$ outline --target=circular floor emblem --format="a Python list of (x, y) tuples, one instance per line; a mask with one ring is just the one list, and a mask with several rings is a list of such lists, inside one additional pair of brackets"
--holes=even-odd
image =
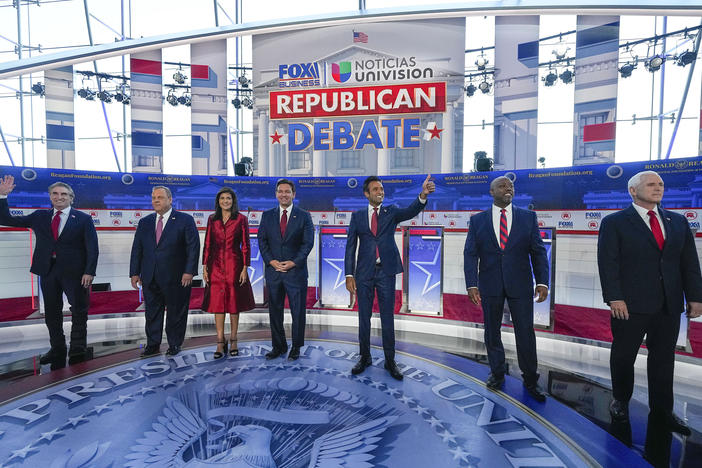
[(394, 381), (383, 368), (382, 350), (374, 350), (374, 364), (358, 377), (349, 371), (358, 358), (355, 344), (319, 340), (307, 342), (298, 361), (290, 362), (282, 358), (266, 362), (264, 355), (271, 348), (262, 342), (240, 342), (240, 357), (213, 361), (211, 347), (188, 350), (173, 358), (162, 356), (131, 362), (73, 379), (0, 406), (0, 464), (53, 467), (241, 467), (280, 468), (337, 467), (586, 466), (591, 460), (562, 436), (550, 431), (534, 413), (492, 392), (472, 378), (443, 365), (410, 355), (397, 355), (397, 362), (405, 377), (403, 382)]

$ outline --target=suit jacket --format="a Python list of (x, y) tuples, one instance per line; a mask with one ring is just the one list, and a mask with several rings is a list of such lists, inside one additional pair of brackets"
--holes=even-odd
[(652, 232), (632, 205), (630, 207), (609, 215), (602, 220), (598, 242), (598, 265), (604, 301), (624, 300), (630, 313), (650, 314), (660, 311), (663, 306), (668, 314), (679, 314), (684, 310), (683, 298), (695, 302), (702, 302), (702, 281), (698, 257), (693, 236), (686, 219), (682, 215), (658, 208), (666, 234), (666, 238), (663, 250), (659, 249)]
[(97, 234), (91, 217), (83, 212), (71, 208), (65, 226), (57, 240), (54, 240), (51, 228), (51, 222), (53, 215), (53, 209), (45, 210), (37, 210), (26, 216), (11, 216), (8, 205), (8, 199), (0, 199), (0, 224), (8, 226), (29, 228), (34, 231), (36, 238), (36, 244), (32, 259), (30, 271), (35, 274), (41, 276), (48, 274), (51, 268), (51, 261), (54, 251), (56, 255), (56, 268), (60, 268), (65, 275), (75, 277), (80, 277), (84, 274), (95, 276), (99, 252)]
[[(280, 236), (280, 206), (268, 210), (263, 213), (259, 227), (257, 236), (259, 243), (259, 248), (266, 267), (265, 273), (266, 281), (273, 282), (283, 280), (292, 284), (306, 284), (308, 279), (307, 258), (314, 245), (314, 228), (310, 213), (293, 205), (290, 210), (284, 238)], [(269, 264), (271, 260), (286, 261), (293, 261), (297, 266), (285, 273), (278, 272)]]
[[(378, 214), (378, 227), (376, 237), (372, 234), (369, 223), (367, 206), (360, 210), (354, 212), (351, 217), (345, 253), (345, 274), (353, 276), (361, 280), (372, 278), (375, 273), (376, 253), (376, 246), (380, 256), (382, 271), (389, 276), (401, 273), (403, 269), (401, 258), (395, 242), (395, 231), (398, 223), (413, 218), (423, 210), (426, 205), (417, 199), (406, 208), (400, 208), (394, 205), (382, 205)], [(358, 257), (355, 256), (358, 245)]]
[(545, 248), (540, 235), (536, 214), (532, 211), (519, 208), (513, 205), (512, 224), (506, 247), (504, 251), (498, 245), (492, 218), (492, 208), (470, 217), (469, 230), (464, 249), (464, 273), (467, 288), (478, 287), (481, 295), (496, 296), (504, 294), (508, 297), (521, 297), (532, 296), (534, 292), (533, 276), (538, 284), (549, 285), (549, 266)]
[(162, 233), (160, 243), (156, 244), (155, 230), (157, 215), (153, 213), (141, 219), (137, 227), (131, 251), (130, 276), (139, 275), (143, 284), (147, 285), (154, 281), (161, 285), (180, 284), (183, 273), (197, 275), (200, 246), (199, 236), (196, 225), (192, 216), (173, 210)]

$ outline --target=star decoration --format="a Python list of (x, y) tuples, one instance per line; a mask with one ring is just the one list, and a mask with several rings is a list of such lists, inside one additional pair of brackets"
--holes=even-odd
[(373, 381), (368, 385), (371, 387), (378, 389), (383, 385), (383, 383), (378, 381)]
[(215, 375), (215, 373), (209, 370), (208, 370), (202, 373), (203, 378), (204, 377), (211, 377)]
[(144, 396), (149, 393), (156, 393), (155, 388), (156, 387), (146, 386), (148, 387), (143, 387), (143, 388), (136, 392), (137, 393), (141, 394), (141, 396)]
[(403, 403), (408, 405), (412, 403), (415, 403), (415, 400), (412, 398), (405, 395), (404, 395), (399, 398), (399, 401)]
[(439, 434), (443, 442), (450, 443), (448, 442), (456, 443), (455, 435), (453, 435), (450, 431), (446, 430), (443, 434)]
[(134, 401), (134, 398), (130, 395), (120, 395), (111, 403), (118, 403), (121, 405), (122, 405), (127, 401)]
[(320, 370), (320, 368), (318, 366), (314, 365), (310, 366), (307, 367), (308, 371), (312, 372), (316, 372)]
[(454, 460), (460, 460), (468, 463), (468, 459), (469, 453), (464, 451), (459, 445), (455, 449), (451, 449), (449, 450), (452, 455)]
[(184, 383), (186, 383), (190, 381), (196, 381), (195, 376), (194, 376), (190, 374), (187, 374), (182, 377), (183, 384)]
[(88, 422), (89, 420), (83, 416), (79, 416), (72, 418), (68, 418), (68, 422), (61, 428), (67, 428), (72, 426), (73, 428), (77, 427), (80, 423), (84, 422)]
[(271, 134), (270, 137), (272, 140), (272, 144), (279, 143), (277, 144), (281, 144), (280, 139), (285, 135), (283, 134), (279, 134), (277, 130), (277, 128), (275, 132), (272, 136)]
[(443, 422), (433, 416), (431, 416), (426, 422), (433, 428), (434, 428), (438, 427), (443, 428), (442, 423), (443, 425)]
[(420, 415), (429, 414), (429, 412), (427, 410), (427, 408), (422, 407), (419, 405), (417, 405), (413, 410), (418, 414)]
[(174, 381), (170, 379), (167, 379), (163, 381), (163, 383), (159, 386), (162, 387), (164, 389), (169, 388), (167, 387), (172, 386), (177, 387), (177, 383)]
[(54, 438), (59, 437), (64, 435), (60, 429), (56, 428), (51, 431), (42, 433), (40, 438), (37, 441), (37, 443), (41, 442), (45, 440), (50, 443)]
[(248, 268), (249, 276), (249, 282), (252, 287), (257, 283), (263, 280), (264, 275), (263, 274), (256, 277), (256, 269), (253, 264), (259, 261), (261, 257), (261, 253), (259, 249), (256, 256), (251, 258), (251, 264)]
[(329, 368), (325, 368), (323, 371), (324, 374), (334, 375), (332, 374), (337, 370), (335, 369)]
[(109, 402), (108, 404), (98, 405), (93, 408), (88, 414), (89, 414), (93, 412), (97, 415), (99, 415), (104, 412), (107, 411), (111, 411), (111, 408), (109, 408)]
[(335, 271), (336, 269), (337, 275), (334, 284), (333, 290), (335, 290), (346, 283), (346, 277), (342, 268), (344, 264), (345, 258), (326, 258), (322, 260), (330, 265)]
[(296, 364), (292, 366), (291, 365), (290, 370), (298, 371), (302, 369), (302, 367), (298, 364)]
[(400, 392), (400, 391), (395, 388), (391, 387), (389, 387), (384, 391), (389, 395), (394, 396), (401, 393)]
[[(433, 139), (434, 138), (440, 139), (440, 133), (445, 129), (440, 129), (435, 122), (429, 122), (427, 126), (426, 130), (430, 135), (429, 140)], [(433, 123), (433, 129), (429, 128)]]
[(422, 292), (422, 296), (426, 295), (428, 292), (435, 288), (439, 285), (440, 281), (436, 281), (435, 283), (430, 285), (432, 278), (433, 274), (421, 265), (433, 266), (437, 264), (440, 251), (441, 250), (437, 249), (432, 261), (411, 261), (410, 263), (427, 275), (424, 283)]
[(29, 454), (33, 452), (38, 451), (38, 448), (32, 446), (32, 444), (28, 444), (28, 445), (21, 449), (16, 450), (12, 451), (11, 455), (8, 461), (15, 459), (25, 459)]

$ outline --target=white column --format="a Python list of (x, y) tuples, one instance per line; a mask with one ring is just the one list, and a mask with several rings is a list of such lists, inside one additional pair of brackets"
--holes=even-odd
[(270, 148), (269, 123), (268, 114), (265, 112), (260, 112), (258, 119), (258, 170), (257, 175), (260, 177), (264, 177), (269, 175), (269, 154)]
[(454, 135), (454, 110), (452, 102), (447, 102), (447, 109), (445, 113), (443, 113), (443, 130), (440, 135), (441, 139), (441, 173), (449, 173), (454, 172), (454, 150), (455, 146)]

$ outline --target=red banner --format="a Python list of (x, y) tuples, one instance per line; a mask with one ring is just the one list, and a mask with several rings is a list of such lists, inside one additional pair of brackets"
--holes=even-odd
[(343, 116), (380, 115), (430, 113), (440, 113), (446, 110), (446, 82), (436, 82), (378, 86), (324, 88), (275, 91), (270, 92), (271, 119), (290, 119)]

